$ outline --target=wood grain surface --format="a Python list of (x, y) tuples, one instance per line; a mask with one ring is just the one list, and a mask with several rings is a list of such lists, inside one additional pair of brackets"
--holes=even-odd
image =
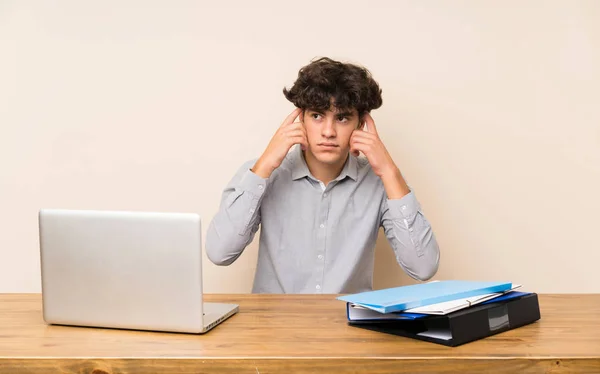
[(539, 295), (542, 319), (533, 324), (453, 348), (353, 327), (347, 324), (344, 303), (335, 299), (336, 295), (206, 295), (206, 301), (238, 303), (241, 311), (205, 335), (150, 332), (46, 325), (42, 318), (41, 294), (0, 294), (0, 373), (134, 373), (151, 372), (196, 373), (256, 373), (303, 372), (436, 373), (468, 372), (531, 373), (600, 373), (600, 295)]

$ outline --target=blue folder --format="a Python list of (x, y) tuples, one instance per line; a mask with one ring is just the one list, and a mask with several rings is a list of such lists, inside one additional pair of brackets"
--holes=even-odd
[(508, 282), (483, 282), (452, 280), (448, 280), (391, 288), (348, 295), (338, 297), (337, 299), (355, 304), (383, 313), (388, 313), (401, 311), (412, 308), (448, 301), (491, 293), (502, 292), (512, 288), (512, 283)]

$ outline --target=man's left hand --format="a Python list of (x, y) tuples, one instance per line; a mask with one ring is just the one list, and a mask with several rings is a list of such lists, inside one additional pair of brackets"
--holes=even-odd
[(387, 151), (378, 134), (373, 118), (372, 118), (368, 112), (365, 116), (365, 120), (367, 128), (360, 128), (354, 131), (350, 140), (350, 150), (356, 157), (361, 152), (366, 156), (375, 174), (381, 178), (387, 195), (389, 199), (399, 199), (408, 194), (410, 190), (403, 177), (400, 171)]
[(368, 112), (364, 118), (366, 125), (366, 130), (364, 126), (354, 131), (350, 140), (350, 150), (354, 156), (358, 156), (360, 151), (365, 155), (371, 166), (375, 174), (381, 177), (398, 173), (398, 169), (379, 136), (373, 119)]

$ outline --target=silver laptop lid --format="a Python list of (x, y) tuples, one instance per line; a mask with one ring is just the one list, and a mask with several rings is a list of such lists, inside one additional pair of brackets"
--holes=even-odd
[(48, 323), (90, 326), (189, 332), (202, 331), (202, 306), (201, 223), (197, 214), (174, 213), (55, 210), (43, 209), (39, 214), (42, 283), (44, 318)]

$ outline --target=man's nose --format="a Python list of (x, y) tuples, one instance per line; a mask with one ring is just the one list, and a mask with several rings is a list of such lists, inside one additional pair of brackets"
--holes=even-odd
[(322, 135), (327, 138), (331, 138), (336, 136), (335, 125), (332, 120), (326, 120), (322, 128)]

